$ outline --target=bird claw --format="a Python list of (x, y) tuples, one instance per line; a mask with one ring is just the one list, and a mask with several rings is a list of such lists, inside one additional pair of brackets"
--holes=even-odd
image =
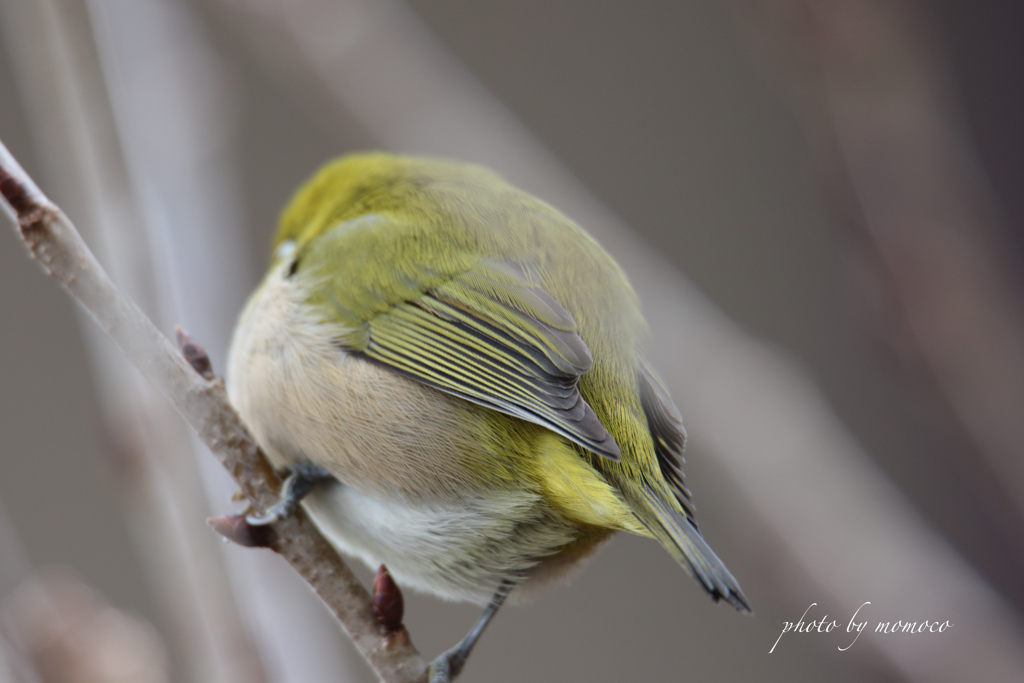
[(325, 481), (334, 480), (334, 476), (322, 467), (304, 461), (284, 469), (287, 474), (282, 486), (280, 500), (261, 515), (253, 514), (246, 516), (246, 520), (250, 525), (259, 526), (268, 525), (286, 518), (292, 515), (304, 497), (310, 493), (317, 484)]
[(287, 499), (283, 499), (269, 508), (262, 515), (250, 514), (246, 516), (246, 522), (253, 526), (262, 526), (274, 523), (291, 515), (294, 511), (295, 505)]
[(458, 646), (438, 656), (430, 665), (428, 669), (428, 679), (429, 683), (451, 683), (455, 677), (457, 677), (465, 663), (467, 658)]

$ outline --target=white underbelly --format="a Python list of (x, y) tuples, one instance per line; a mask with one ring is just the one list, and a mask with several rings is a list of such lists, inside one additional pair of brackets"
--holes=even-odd
[(574, 540), (574, 530), (551, 518), (535, 495), (524, 492), (492, 492), (485, 498), (465, 498), (458, 501), (412, 502), (381, 498), (339, 483), (326, 486), (306, 498), (305, 507), (325, 537), (343, 553), (357, 557), (372, 568), (384, 563), (401, 587), (408, 587), (449, 599), (486, 603), (502, 581), (518, 582), (528, 577), (542, 559)]

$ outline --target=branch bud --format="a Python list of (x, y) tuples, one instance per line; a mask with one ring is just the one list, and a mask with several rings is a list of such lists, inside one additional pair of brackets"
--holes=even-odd
[(187, 334), (180, 326), (176, 326), (175, 330), (179, 351), (197, 373), (207, 380), (214, 380), (214, 375), (211, 362), (204, 348)]
[(381, 564), (375, 577), (373, 589), (373, 611), (378, 621), (389, 633), (401, 629), (404, 610), (404, 601), (401, 591), (389, 573), (385, 565)]

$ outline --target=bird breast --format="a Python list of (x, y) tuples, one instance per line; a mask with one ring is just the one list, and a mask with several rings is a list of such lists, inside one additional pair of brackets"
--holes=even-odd
[(303, 460), (321, 465), (348, 485), (364, 491), (415, 498), (457, 498), (483, 485), (486, 452), (478, 436), (481, 408), (443, 393), (344, 351), (336, 341), (346, 332), (309, 303), (301, 275), (288, 277), (286, 263), (273, 270), (246, 306), (235, 334), (229, 360), (228, 390), (232, 401), (276, 467)]

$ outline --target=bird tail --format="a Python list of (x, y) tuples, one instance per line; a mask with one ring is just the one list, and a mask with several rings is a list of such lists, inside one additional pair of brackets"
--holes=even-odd
[(642, 490), (644, 514), (637, 515), (641, 521), (658, 541), (687, 572), (691, 574), (715, 602), (724, 600), (742, 613), (753, 614), (749, 602), (737, 581), (703, 538), (696, 526), (683, 512), (675, 509), (648, 486), (644, 485)]

